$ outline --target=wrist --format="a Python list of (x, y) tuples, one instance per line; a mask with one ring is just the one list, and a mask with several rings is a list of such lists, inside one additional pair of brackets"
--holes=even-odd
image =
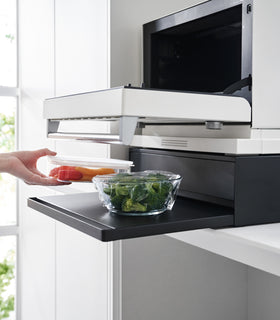
[(6, 172), (5, 173), (9, 172), (10, 165), (11, 159), (12, 157), (7, 154), (0, 154), (0, 174), (2, 171), (2, 173)]

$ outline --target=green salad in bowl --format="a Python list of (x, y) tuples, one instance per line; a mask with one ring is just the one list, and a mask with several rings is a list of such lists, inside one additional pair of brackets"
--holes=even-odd
[(180, 175), (162, 171), (141, 171), (143, 172), (125, 173), (97, 176), (93, 178), (93, 180), (99, 193), (100, 199), (110, 212), (112, 212), (123, 215), (141, 216), (146, 215), (153, 215), (161, 213), (167, 210), (171, 210), (174, 203), (179, 186), (182, 179)]

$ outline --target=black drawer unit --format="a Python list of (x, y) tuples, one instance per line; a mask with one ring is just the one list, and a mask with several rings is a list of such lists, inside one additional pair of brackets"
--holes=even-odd
[(267, 223), (280, 222), (280, 155), (254, 155), (230, 156), (210, 154), (134, 148), (130, 150), (130, 159), (134, 161), (136, 171), (151, 169), (170, 171), (181, 174), (183, 178), (178, 198), (172, 210), (156, 216), (140, 217), (129, 217), (119, 216), (109, 212), (102, 206), (97, 193), (84, 193), (33, 198), (28, 198), (28, 206), (74, 228), (103, 241), (108, 241), (154, 235), (205, 228), (217, 228)]

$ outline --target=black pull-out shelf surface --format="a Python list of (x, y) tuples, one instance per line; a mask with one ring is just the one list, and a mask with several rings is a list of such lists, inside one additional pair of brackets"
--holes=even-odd
[(172, 210), (155, 216), (135, 217), (120, 216), (113, 213), (108, 212), (106, 208), (102, 206), (97, 193), (77, 193), (79, 194), (59, 195), (28, 199), (28, 206), (52, 218), (102, 241), (110, 241), (131, 238), (163, 234), (167, 233), (191, 230), (205, 228), (217, 228), (230, 226), (234, 225), (233, 208), (208, 203), (185, 198), (178, 197)]

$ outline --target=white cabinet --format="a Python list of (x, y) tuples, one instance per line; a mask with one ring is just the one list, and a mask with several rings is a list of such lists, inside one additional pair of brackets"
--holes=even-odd
[(107, 315), (108, 309), (109, 285), (110, 277), (108, 276), (109, 268), (108, 264), (110, 261), (108, 254), (109, 250), (109, 244), (101, 242), (69, 227), (56, 221), (56, 316), (56, 320), (74, 320), (78, 319), (89, 320), (108, 320)]
[(26, 207), (26, 198), (34, 194), (35, 190), (28, 192), (21, 186), (20, 189), (21, 199), (19, 203), (21, 208), (19, 247), (20, 253), (20, 269), (17, 274), (20, 278), (20, 285), (18, 293), (19, 303), (20, 307), (19, 314), (21, 320), (55, 320), (55, 315), (55, 261), (54, 251), (55, 249), (55, 222), (48, 217), (42, 215), (38, 215), (35, 211), (31, 210)]
[[(70, 92), (78, 92), (107, 86), (107, 1), (100, 0), (92, 1), (72, 1), (24, 0), (19, 2), (19, 20), (20, 82), (22, 90), (20, 102), (19, 125), (19, 147), (23, 150), (47, 147), (60, 150), (64, 153), (68, 154), (87, 155), (97, 154), (101, 156), (107, 156), (107, 145), (88, 145), (80, 146), (74, 143), (56, 145), (46, 139), (46, 124), (42, 117), (43, 100), (49, 97)], [(53, 194), (54, 191), (40, 187), (29, 187), (21, 182), (19, 190), (20, 230), (21, 280), (20, 287), (21, 307), (19, 312), (23, 320), (108, 319), (108, 246), (75, 231), (69, 229), (49, 218), (27, 208), (26, 199), (31, 196)], [(44, 160), (40, 168), (47, 170)]]
[[(53, 45), (54, 36), (53, 29), (54, 18), (52, 14), (54, 9), (53, 2), (46, 0), (35, 1), (31, 0), (23, 0), (18, 2), (19, 6), (19, 40), (20, 62), (19, 66), (21, 90), (21, 94), (19, 114), (19, 128), (18, 141), (20, 149), (35, 149), (52, 145), (46, 140), (45, 133), (46, 127), (41, 118), (42, 110), (42, 98), (53, 95), (54, 64)], [(26, 199), (32, 195), (51, 194), (42, 188), (32, 187), (20, 182), (19, 187), (19, 211), (20, 235), (19, 239), (20, 261), (20, 269), (18, 273), (20, 281), (19, 291), (20, 307), (19, 312), (22, 320), (52, 320), (55, 316), (55, 285), (54, 281), (55, 271), (54, 251), (55, 247), (55, 222), (27, 208)]]
[(196, 320), (247, 320), (247, 270), (246, 266), (196, 248), (165, 236), (157, 236), (138, 239), (134, 239), (123, 241), (122, 252), (122, 297), (123, 301), (122, 308), (123, 320), (166, 320), (175, 319), (181, 320), (185, 319)]

